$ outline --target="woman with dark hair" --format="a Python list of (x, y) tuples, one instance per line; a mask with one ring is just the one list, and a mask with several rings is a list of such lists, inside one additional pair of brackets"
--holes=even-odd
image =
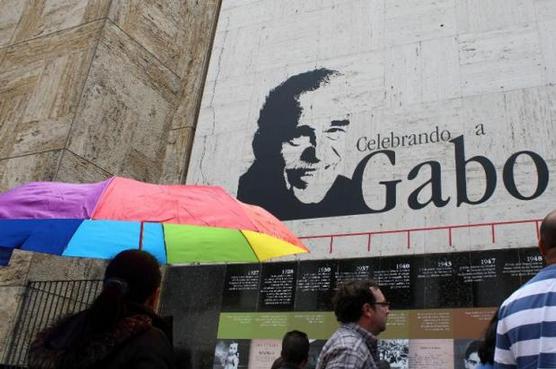
[(138, 250), (127, 250), (118, 254), (109, 264), (106, 269), (103, 289), (89, 309), (66, 318), (40, 333), (32, 344), (29, 353), (28, 365), (30, 369), (101, 368), (105, 369), (120, 368), (145, 368), (161, 369), (174, 368), (174, 356), (167, 328), (163, 321), (153, 310), (156, 305), (160, 291), (161, 275), (158, 263), (154, 257), (146, 252)]
[(494, 356), (496, 341), (496, 335), (498, 319), (498, 309), (494, 314), (485, 332), (483, 340), (482, 340), (478, 350), (478, 354), (480, 359), (480, 363), (475, 369), (493, 369), (494, 365)]

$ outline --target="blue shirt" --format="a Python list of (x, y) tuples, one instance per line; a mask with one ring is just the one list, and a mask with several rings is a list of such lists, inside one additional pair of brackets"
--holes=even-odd
[(556, 368), (556, 265), (549, 265), (543, 269), (527, 283), (511, 295), (501, 306), (499, 313), (499, 321), (497, 327), (497, 336), (495, 354), (495, 369), (535, 369)]
[(493, 364), (487, 363), (480, 363), (474, 368), (477, 369), (492, 369), (494, 368)]

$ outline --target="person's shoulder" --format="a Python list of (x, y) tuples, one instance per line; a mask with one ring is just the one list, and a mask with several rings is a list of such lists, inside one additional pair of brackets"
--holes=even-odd
[(151, 326), (128, 341), (122, 349), (121, 356), (124, 358), (123, 361), (129, 360), (131, 362), (135, 361), (146, 362), (163, 362), (167, 364), (163, 367), (173, 367), (174, 359), (174, 351), (169, 339), (163, 331), (157, 327)]
[(351, 329), (347, 326), (340, 326), (331, 337), (329, 341), (337, 346), (344, 346), (348, 348), (354, 348), (358, 343), (363, 342), (363, 338), (360, 333), (353, 329)]
[(161, 349), (171, 349), (170, 339), (167, 336), (161, 329), (154, 326), (152, 326), (143, 332), (137, 335), (130, 343), (140, 346), (145, 345), (151, 346), (155, 346)]
[(539, 272), (525, 284), (511, 294), (501, 305), (502, 314), (501, 315), (503, 318), (505, 310), (512, 310), (508, 309), (513, 305), (519, 304), (522, 310), (529, 302), (532, 303), (539, 300), (535, 296), (556, 292), (556, 265), (554, 266), (546, 267)]

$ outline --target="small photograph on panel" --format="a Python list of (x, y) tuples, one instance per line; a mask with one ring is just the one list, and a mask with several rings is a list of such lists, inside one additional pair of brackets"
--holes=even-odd
[(411, 339), (409, 342), (409, 356), (408, 360), (409, 364), (409, 369), (455, 369), (460, 367), (454, 367), (454, 361), (453, 363), (454, 353), (454, 344), (452, 339)]
[(380, 368), (403, 369), (408, 369), (409, 343), (409, 339), (386, 339), (384, 340), (379, 340), (378, 349), (380, 356), (380, 362), (378, 364)]
[(218, 340), (215, 347), (213, 369), (246, 369), (248, 366), (250, 346), (250, 340), (232, 340), (228, 339), (226, 340)]
[(480, 342), (479, 340), (463, 339), (455, 339), (454, 342), (454, 369), (476, 369), (480, 363), (478, 352)]
[(253, 339), (251, 342), (248, 369), (271, 369), (273, 366), (275, 361), (280, 357), (282, 344), (280, 339)]

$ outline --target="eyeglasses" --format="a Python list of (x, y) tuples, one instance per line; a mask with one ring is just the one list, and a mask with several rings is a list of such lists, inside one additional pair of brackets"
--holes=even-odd
[(379, 305), (389, 308), (391, 304), (389, 301), (383, 301), (381, 302), (374, 302), (373, 305)]

